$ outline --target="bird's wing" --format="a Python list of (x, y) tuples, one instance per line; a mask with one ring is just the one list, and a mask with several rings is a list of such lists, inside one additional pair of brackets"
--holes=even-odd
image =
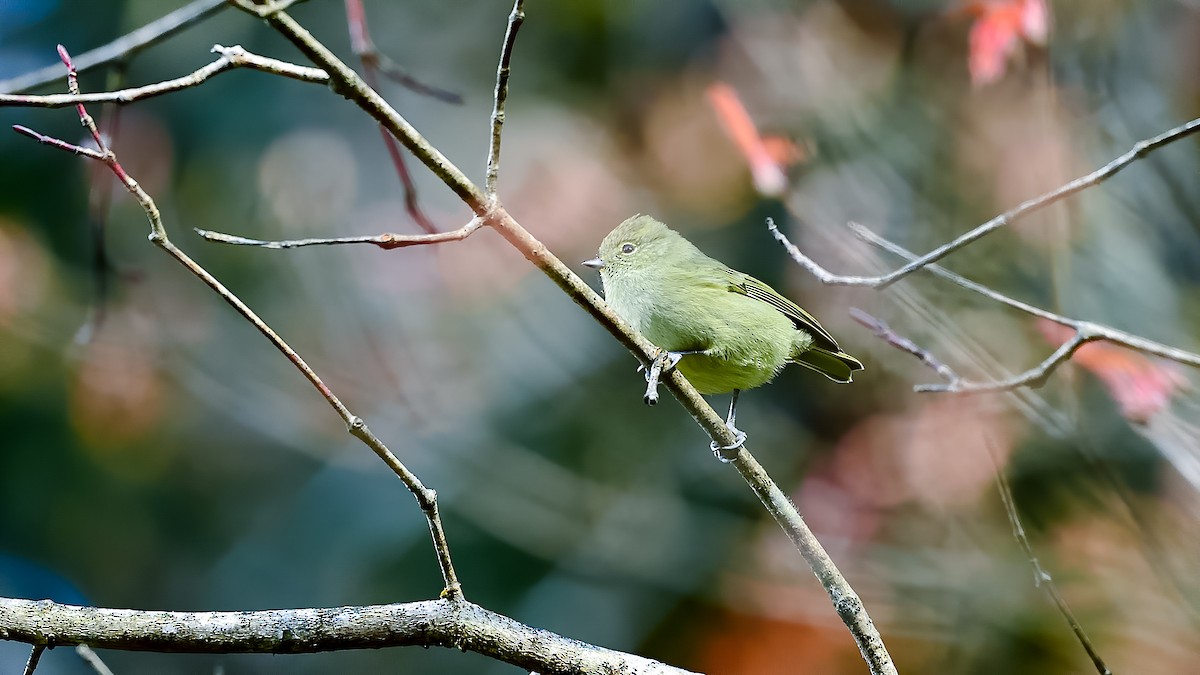
[(769, 304), (790, 318), (798, 328), (807, 332), (813, 337), (815, 346), (839, 353), (840, 348), (835, 340), (821, 324), (809, 313), (777, 292), (766, 284), (746, 274), (727, 268), (729, 290)]

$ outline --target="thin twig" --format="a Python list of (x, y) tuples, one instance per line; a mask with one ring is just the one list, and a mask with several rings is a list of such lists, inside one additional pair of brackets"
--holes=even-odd
[[(1028, 384), (1038, 386), (1060, 365), (1071, 357), (1082, 345), (1092, 341), (1105, 340), (1134, 350), (1194, 367), (1200, 367), (1200, 354), (1169, 346), (1097, 323), (1066, 317), (1006, 296), (988, 287), (965, 278), (938, 265), (932, 264), (927, 267), (929, 271), (962, 287), (1023, 312), (1074, 329), (1075, 335), (1039, 365), (1012, 378), (992, 383), (973, 383), (960, 381), (955, 385), (921, 385), (915, 390), (929, 392), (978, 392), (1008, 390)], [(863, 239), (903, 258), (914, 260), (917, 256), (891, 241), (885, 239), (856, 223), (850, 223), (850, 228)]]
[(83, 660), (99, 675), (115, 675), (111, 669), (107, 666), (95, 651), (90, 648), (87, 644), (78, 644), (75, 649), (78, 656)]
[(497, 185), (500, 161), (502, 128), (505, 121), (505, 109), (508, 93), (508, 85), (511, 72), (511, 59), (517, 33), (524, 21), (525, 16), (523, 8), (524, 0), (516, 0), (510, 13), (498, 66), (494, 98), (494, 104), (491, 116), (491, 134), (487, 164), (485, 188), (490, 198), (495, 199), (497, 192)]
[(370, 37), (362, 0), (345, 0), (347, 22), (350, 32), (352, 49), (364, 66), (365, 72), (375, 70), (392, 81), (416, 93), (448, 103), (458, 105), (463, 104), (463, 98), (460, 94), (420, 81), (387, 56), (380, 52)]
[(326, 84), (329, 80), (328, 75), (319, 69), (301, 66), (253, 54), (238, 46), (226, 47), (215, 44), (211, 51), (221, 55), (215, 61), (185, 76), (144, 86), (124, 89), (116, 91), (85, 94), (74, 93), (49, 95), (0, 94), (0, 106), (53, 108), (90, 103), (112, 102), (122, 104), (166, 94), (199, 85), (215, 75), (236, 68), (247, 68), (308, 82)]
[(405, 235), (390, 233), (371, 235), (324, 238), (312, 238), (292, 240), (263, 240), (249, 238), (196, 228), (195, 233), (209, 241), (237, 245), (253, 246), (271, 249), (287, 249), (318, 245), (361, 244), (371, 244), (386, 250), (421, 245), (435, 244), (461, 240), (466, 238), (483, 225), (483, 221), (476, 217), (462, 227), (453, 231), (422, 235)]
[(453, 105), (460, 105), (464, 104), (464, 98), (460, 93), (429, 84), (418, 79), (388, 56), (380, 52), (372, 45), (372, 52), (362, 56), (363, 60), (371, 61), (382, 75), (388, 79), (418, 94)]
[(38, 641), (33, 643), (31, 652), (23, 671), (23, 675), (33, 675), (42, 655), (46, 649), (46, 645), (44, 641)]
[[(364, 7), (361, 0), (345, 0), (347, 20), (351, 38), (352, 48), (359, 57), (364, 69), (364, 78), (370, 88), (378, 90), (377, 79), (375, 75), (378, 63), (378, 54), (369, 35)], [(419, 206), (417, 190), (397, 141), (384, 126), (379, 125), (379, 130), (387, 152), (396, 170), (402, 185), (406, 210), (419, 227), (428, 234), (437, 233), (437, 228), (427, 217)]]
[[(93, 167), (89, 174), (88, 209), (86, 227), (91, 250), (92, 305), (83, 324), (77, 329), (73, 342), (78, 345), (88, 344), (105, 323), (108, 309), (110, 277), (116, 270), (108, 252), (106, 233), (113, 191), (103, 167)], [(121, 108), (110, 102), (104, 104), (101, 114), (101, 133), (112, 145), (117, 137)], [(106, 90), (115, 90), (123, 85), (127, 63), (124, 59), (113, 62), (106, 85)]]
[[(105, 64), (126, 59), (141, 50), (163, 40), (224, 8), (226, 4), (225, 0), (194, 0), (194, 1), (113, 41), (84, 53), (73, 59), (78, 72), (84, 72)], [(5, 81), (0, 81), (0, 94), (20, 93), (56, 81), (66, 74), (61, 62)]]
[(1014, 537), (1020, 545), (1033, 569), (1035, 586), (1044, 589), (1069, 625), (1072, 631), (1101, 675), (1112, 675), (1110, 671), (1096, 650), (1084, 630), (1055, 584), (1050, 574), (1045, 571), (1034, 551), (1021, 522), (1016, 509), (1011, 489), (994, 447), (994, 440), (988, 434), (985, 439), (985, 448), (993, 466), (996, 485), (1012, 528)]
[[(445, 585), (442, 597), (462, 599), (462, 591), (452, 564), (438, 509), (435, 491), (425, 486), (368, 428), (363, 420), (350, 411), (297, 352), (231, 291), (169, 240), (159, 210), (150, 195), (126, 172), (97, 129), (94, 121), (81, 103), (77, 105), (81, 122), (90, 132), (99, 149), (93, 150), (40, 134), (23, 127), (14, 127), (17, 131), (47, 144), (101, 161), (106, 164), (144, 209), (151, 226), (150, 240), (178, 261), (256, 327), (311, 383), (345, 422), (349, 432), (373, 450), (396, 474), (415, 497), (428, 522)], [(66, 51), (60, 44), (59, 53), (68, 69), (69, 87), (73, 95), (78, 93), (77, 76)]]
[[(795, 261), (827, 285), (858, 286), (883, 289), (981, 238), (1023, 217), (1106, 180), (1136, 160), (1146, 156), (1155, 150), (1200, 131), (1200, 117), (1150, 138), (1139, 141), (1128, 151), (1094, 171), (1071, 181), (1049, 192), (1028, 200), (921, 256), (914, 256), (911, 262), (892, 272), (877, 276), (838, 275), (829, 272), (790, 244), (784, 244)], [(782, 234), (771, 225), (776, 238), (783, 242)]]
[(882, 339), (890, 345), (914, 356), (924, 364), (949, 381), (959, 381), (959, 377), (951, 368), (939, 360), (929, 351), (920, 347), (913, 341), (900, 335), (890, 328), (886, 322), (856, 307), (851, 307), (849, 313), (853, 319), (870, 330), (878, 337)]
[(919, 393), (960, 393), (964, 394), (1009, 391), (1024, 386), (1036, 388), (1043, 386), (1052, 373), (1061, 365), (1070, 359), (1077, 350), (1088, 342), (1096, 339), (1077, 332), (1047, 358), (1034, 367), (1012, 377), (988, 382), (974, 382), (961, 379), (957, 379), (945, 384), (924, 384), (914, 385), (913, 391)]

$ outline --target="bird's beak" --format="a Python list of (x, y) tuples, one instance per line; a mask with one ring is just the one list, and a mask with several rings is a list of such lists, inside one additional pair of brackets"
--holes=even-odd
[(604, 261), (598, 257), (589, 260), (583, 261), (583, 265), (597, 270), (602, 269), (605, 265)]

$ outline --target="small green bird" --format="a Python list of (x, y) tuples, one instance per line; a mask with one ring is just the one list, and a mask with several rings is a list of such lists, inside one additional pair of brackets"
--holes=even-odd
[(636, 215), (622, 222), (602, 240), (598, 257), (582, 264), (599, 270), (606, 300), (618, 314), (658, 347), (668, 352), (668, 368), (675, 365), (701, 394), (733, 393), (726, 425), (739, 440), (728, 448), (712, 444), (714, 452), (734, 450), (744, 442), (746, 435), (735, 427), (737, 397), (741, 390), (757, 387), (771, 381), (786, 364), (795, 363), (818, 372), (838, 383), (850, 383), (853, 372), (864, 369), (860, 361), (841, 351), (836, 341), (813, 316), (763, 283), (704, 254), (680, 234), (650, 216)]

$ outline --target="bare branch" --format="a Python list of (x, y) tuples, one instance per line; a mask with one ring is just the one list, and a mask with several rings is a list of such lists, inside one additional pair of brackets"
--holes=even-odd
[(462, 95), (456, 92), (433, 85), (418, 79), (389, 57), (372, 47), (372, 51), (361, 57), (367, 61), (372, 61), (381, 74), (388, 79), (416, 93), (453, 105), (460, 105), (464, 103), (464, 99)]
[[(125, 59), (145, 48), (163, 40), (224, 8), (226, 0), (194, 0), (194, 1), (107, 44), (84, 53), (73, 59), (78, 71), (84, 72), (105, 64)], [(20, 93), (58, 80), (66, 74), (64, 67), (59, 63), (4, 81), (0, 81), (0, 94)]]
[[(99, 133), (93, 120), (81, 102), (78, 107), (81, 123), (89, 130), (99, 149), (95, 151), (42, 135), (22, 127), (13, 128), (42, 142), (104, 162), (144, 209), (151, 226), (150, 241), (165, 251), (197, 277), (258, 329), (311, 383), (345, 422), (349, 432), (373, 450), (401, 480), (414, 496), (427, 519), (445, 585), (443, 596), (452, 599), (462, 599), (462, 591), (452, 564), (437, 505), (436, 492), (423, 484), (368, 428), (363, 420), (350, 411), (297, 352), (289, 345), (237, 296), (169, 240), (159, 210), (151, 197), (124, 169)], [(69, 87), (73, 95), (78, 93), (77, 76), (66, 50), (59, 45), (59, 53), (68, 69)]]
[(483, 221), (477, 217), (461, 228), (449, 232), (420, 235), (405, 235), (390, 233), (371, 235), (328, 238), (312, 238), (293, 240), (260, 240), (195, 228), (196, 233), (206, 240), (221, 243), (261, 247), (271, 249), (287, 249), (318, 245), (361, 244), (371, 244), (386, 250), (422, 245), (464, 240), (483, 225)]
[(110, 102), (124, 104), (165, 94), (200, 85), (211, 77), (234, 68), (247, 68), (306, 82), (325, 84), (329, 81), (328, 75), (319, 69), (301, 66), (253, 54), (238, 46), (226, 47), (215, 44), (211, 51), (221, 55), (218, 59), (186, 76), (140, 87), (123, 89), (118, 91), (83, 94), (76, 93), (38, 96), (34, 95), (0, 94), (0, 106), (53, 108), (100, 102)]
[(493, 200), (496, 196), (500, 157), (502, 128), (505, 121), (505, 107), (508, 94), (508, 84), (511, 72), (511, 58), (516, 36), (525, 18), (523, 7), (524, 0), (515, 0), (508, 22), (498, 67), (493, 110), (491, 116), (491, 137), (487, 164), (486, 181), (486, 192)]
[(1042, 386), (1057, 367), (1069, 360), (1078, 349), (1088, 342), (1097, 339), (1078, 332), (1051, 355), (1036, 366), (1013, 377), (991, 382), (972, 382), (961, 379), (956, 379), (946, 384), (933, 384), (915, 385), (913, 391), (920, 393), (982, 393), (1004, 391), (1010, 391), (1019, 387), (1028, 386), (1036, 388)]
[[(990, 299), (1034, 316), (1074, 329), (1076, 334), (1049, 357), (1035, 367), (1011, 378), (990, 383), (975, 383), (957, 380), (945, 385), (917, 385), (915, 391), (970, 393), (1010, 390), (1020, 386), (1041, 386), (1057, 367), (1069, 359), (1079, 347), (1091, 341), (1104, 340), (1144, 353), (1200, 368), (1200, 354), (1169, 346), (1097, 323), (1066, 317), (1006, 296), (988, 287), (968, 279), (935, 264), (931, 264), (926, 267), (931, 272), (956, 284)], [(850, 228), (866, 241), (906, 259), (915, 260), (917, 256), (891, 241), (885, 239), (856, 223), (850, 223)], [(775, 231), (777, 239), (784, 236)]]
[[(415, 78), (402, 67), (377, 49), (369, 34), (364, 8), (361, 0), (345, 0), (348, 27), (350, 31), (352, 49), (364, 66), (365, 75), (369, 75), (370, 71), (377, 71), (387, 78), (416, 93), (448, 103), (458, 105), (463, 104), (463, 98), (460, 94), (425, 83)], [(367, 76), (368, 83), (375, 88)]]
[(87, 644), (96, 648), (160, 652), (299, 654), (351, 649), (370, 649), (401, 646), (449, 647), (479, 653), (544, 675), (589, 672), (625, 673), (651, 675), (683, 675), (689, 672), (641, 657), (594, 646), (523, 624), (469, 602), (441, 600), (370, 606), (268, 610), (244, 612), (175, 612), (81, 607), (45, 601), (0, 598), (0, 624), (6, 628), (8, 639), (41, 645), (47, 635), (53, 635), (55, 645)]
[[(379, 64), (379, 56), (370, 37), (364, 8), (360, 0), (344, 0), (353, 51), (360, 56), (360, 62), (363, 66), (365, 82), (373, 89), (378, 89), (376, 74)], [(384, 126), (380, 125), (379, 129), (387, 152), (401, 181), (404, 193), (406, 210), (422, 230), (429, 234), (437, 233), (437, 228), (425, 215), (419, 205), (416, 187), (397, 141)]]
[(1138, 142), (1128, 151), (1093, 172), (1075, 179), (1049, 192), (1026, 201), (967, 232), (922, 256), (914, 256), (911, 262), (887, 274), (876, 276), (837, 275), (829, 272), (809, 258), (788, 242), (772, 223), (769, 227), (795, 261), (827, 285), (860, 286), (882, 289), (962, 248), (996, 230), (1034, 212), (1106, 180), (1136, 160), (1146, 156), (1155, 150), (1200, 131), (1200, 117), (1153, 137)]
[(878, 337), (882, 339), (890, 345), (912, 355), (944, 378), (951, 381), (958, 381), (959, 377), (951, 368), (939, 360), (929, 351), (920, 347), (910, 339), (900, 335), (891, 329), (886, 322), (856, 307), (851, 307), (849, 313), (853, 319), (870, 330)]

